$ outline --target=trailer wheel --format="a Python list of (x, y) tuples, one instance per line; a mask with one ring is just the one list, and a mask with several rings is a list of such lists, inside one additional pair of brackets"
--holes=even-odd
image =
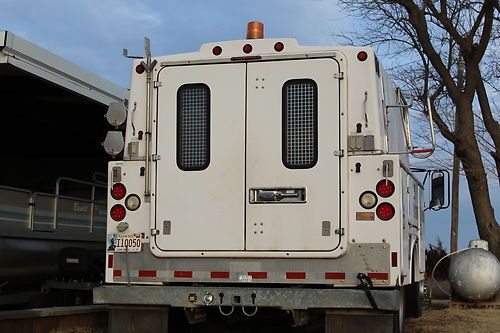
[(405, 292), (405, 288), (403, 286), (400, 290), (399, 309), (399, 310), (394, 313), (393, 322), (393, 332), (396, 333), (404, 333), (404, 323), (406, 312)]
[(406, 313), (408, 317), (419, 318), (422, 314), (422, 304), (424, 285), (424, 280), (418, 281), (406, 286)]

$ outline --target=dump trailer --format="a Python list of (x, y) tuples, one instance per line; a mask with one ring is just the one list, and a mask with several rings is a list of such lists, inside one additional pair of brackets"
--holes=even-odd
[(425, 157), (435, 148), (414, 148), (410, 139), (408, 107), (400, 89), (394, 86), (371, 48), (344, 46), (300, 46), (295, 39), (262, 39), (260, 23), (251, 22), (247, 39), (204, 44), (198, 52), (151, 58), (147, 42), (145, 58), (134, 61), (129, 106), (112, 105), (109, 112), (127, 114), (123, 160), (109, 163), (106, 284), (94, 290), (94, 302), (111, 304), (110, 326), (111, 332), (164, 330), (169, 307), (185, 308), (189, 322), (195, 322), (209, 307), (218, 307), (222, 315), (231, 315), (236, 308), (251, 317), (259, 308), (277, 308), (290, 311), (296, 326), (306, 323), (309, 310), (325, 311), (327, 331), (342, 327), (358, 327), (363, 320), (375, 331), (402, 331), (405, 313), (418, 317), (425, 270), (423, 185), (410, 169), (409, 154)]
[[(0, 284), (0, 305), (29, 302), (29, 297), (19, 298), (18, 294), (31, 288), (40, 291), (40, 283), (61, 273), (61, 267), (70, 268), (59, 260), (63, 248), (77, 248), (84, 252), (99, 252), (103, 262), (106, 233), (106, 183), (107, 163), (110, 157), (102, 151), (101, 143), (108, 127), (104, 118), (108, 105), (113, 102), (123, 102), (128, 96), (127, 90), (9, 31), (0, 31), (0, 92), (2, 124), (2, 132), (8, 143), (3, 146), (0, 173)], [(85, 265), (73, 259), (72, 267)]]

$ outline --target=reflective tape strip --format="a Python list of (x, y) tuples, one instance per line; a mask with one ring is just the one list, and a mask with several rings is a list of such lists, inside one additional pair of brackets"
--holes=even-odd
[(379, 280), (388, 280), (389, 278), (389, 274), (387, 273), (383, 273), (371, 272), (367, 274), (370, 279)]
[(268, 275), (267, 272), (248, 272), (248, 274), (250, 277), (251, 275), (253, 279), (267, 279)]
[(345, 272), (326, 272), (325, 275), (325, 279), (334, 279), (343, 280), (347, 277), (346, 276)]
[(395, 252), (392, 252), (391, 255), (391, 266), (393, 267), (397, 267), (398, 265), (398, 258), (397, 254), (399, 253)]
[(306, 279), (306, 273), (304, 272), (286, 272), (286, 279)]
[(113, 268), (113, 261), (114, 257), (113, 254), (108, 254), (108, 268)]
[(211, 278), (216, 279), (228, 279), (230, 277), (230, 273), (228, 272), (211, 272), (210, 275)]
[(157, 271), (153, 270), (139, 270), (138, 272), (138, 276), (141, 277), (149, 277), (156, 278), (157, 276)]
[(191, 271), (174, 271), (174, 278), (192, 278), (193, 274), (193, 272)]

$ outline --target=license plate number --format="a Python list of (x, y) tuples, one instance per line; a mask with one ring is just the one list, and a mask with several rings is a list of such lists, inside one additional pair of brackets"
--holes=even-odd
[(108, 234), (107, 243), (107, 250), (115, 252), (141, 252), (142, 249), (141, 234), (122, 235), (118, 234)]

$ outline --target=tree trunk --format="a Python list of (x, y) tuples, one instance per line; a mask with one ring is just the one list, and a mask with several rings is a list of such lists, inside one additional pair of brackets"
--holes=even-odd
[(472, 126), (463, 126), (457, 143), (458, 145), (458, 153), (462, 163), (467, 180), (475, 218), (480, 238), (484, 240), (488, 241), (490, 250), (500, 259), (500, 228), (496, 221), (490, 197), (487, 179), (476, 138), (475, 138)]

